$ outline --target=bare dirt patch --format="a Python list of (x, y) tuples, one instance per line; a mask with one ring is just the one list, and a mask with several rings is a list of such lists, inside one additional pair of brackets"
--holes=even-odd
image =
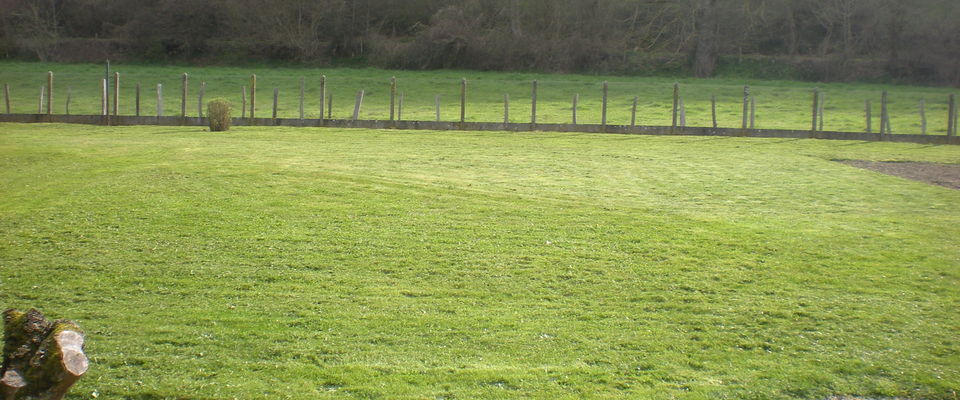
[(839, 162), (849, 165), (882, 173), (950, 188), (960, 190), (960, 165), (956, 164), (925, 163), (919, 162), (878, 162), (855, 160), (836, 160)]

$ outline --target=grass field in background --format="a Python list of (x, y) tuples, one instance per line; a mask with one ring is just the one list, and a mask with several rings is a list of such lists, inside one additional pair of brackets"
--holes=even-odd
[[(392, 75), (398, 78), (398, 91), (404, 93), (404, 120), (435, 120), (435, 96), (441, 95), (441, 118), (446, 121), (459, 121), (460, 78), (468, 78), (467, 121), (503, 122), (503, 95), (508, 94), (511, 101), (510, 122), (529, 122), (531, 115), (531, 80), (539, 80), (538, 123), (570, 123), (572, 96), (580, 94), (578, 122), (599, 124), (601, 119), (601, 81), (609, 81), (608, 124), (629, 124), (633, 97), (639, 96), (637, 124), (668, 127), (672, 122), (672, 87), (674, 80), (670, 78), (460, 71), (394, 71), (374, 69), (322, 68), (254, 68), (130, 65), (114, 63), (111, 70), (121, 73), (121, 114), (134, 115), (135, 83), (142, 84), (142, 111), (144, 115), (156, 115), (156, 83), (164, 84), (164, 115), (180, 115), (181, 73), (190, 73), (187, 115), (196, 115), (200, 82), (206, 82), (206, 100), (221, 96), (233, 101), (240, 116), (241, 86), (250, 84), (250, 74), (258, 74), (257, 117), (271, 117), (273, 87), (280, 88), (279, 117), (299, 117), (299, 77), (306, 80), (306, 118), (319, 118), (319, 77), (327, 75), (328, 92), (334, 96), (333, 118), (346, 119), (352, 116), (356, 93), (362, 89), (366, 91), (361, 119), (389, 119), (389, 82)], [(743, 85), (750, 85), (756, 100), (756, 128), (809, 130), (811, 126), (812, 88), (819, 86), (826, 96), (824, 129), (830, 131), (862, 131), (866, 130), (864, 100), (872, 100), (873, 132), (880, 131), (880, 92), (888, 90), (891, 125), (894, 133), (920, 134), (919, 101), (925, 99), (929, 134), (946, 134), (948, 96), (953, 89), (888, 85), (721, 79), (680, 79), (688, 126), (711, 126), (710, 97), (717, 96), (719, 126), (737, 128), (741, 126)], [(0, 65), (0, 83), (11, 84), (14, 113), (37, 113), (40, 87), (46, 84), (47, 70), (55, 72), (55, 112), (64, 113), (67, 86), (72, 88), (71, 114), (98, 114), (100, 110), (100, 81), (104, 75), (104, 66), (97, 64), (59, 64), (2, 61)]]
[(397, 131), (239, 127), (225, 134), (210, 134), (197, 127), (110, 127), (0, 123), (0, 306), (40, 309), (52, 317), (76, 319), (87, 331), (92, 368), (69, 398), (143, 399), (488, 398), (825, 398), (829, 395), (953, 399), (960, 384), (960, 271), (958, 191), (861, 170), (831, 160), (850, 159), (960, 163), (958, 146), (805, 140), (530, 133)]

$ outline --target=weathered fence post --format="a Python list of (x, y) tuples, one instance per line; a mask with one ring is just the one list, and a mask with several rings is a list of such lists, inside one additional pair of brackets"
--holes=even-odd
[(572, 103), (572, 123), (573, 125), (577, 125), (577, 111), (579, 98), (579, 94), (578, 93), (574, 95)]
[(391, 77), (390, 84), (390, 121), (393, 122), (396, 120), (395, 111), (395, 105), (397, 90), (397, 82), (396, 77)]
[(881, 97), (881, 125), (880, 134), (891, 134), (891, 128), (889, 123), (887, 103), (888, 101), (887, 95), (887, 91), (883, 89)]
[(305, 85), (305, 78), (301, 76), (299, 79), (299, 119), (302, 120), (304, 119), (304, 107)]
[[(956, 97), (953, 97), (953, 101), (950, 103), (953, 103), (953, 135), (956, 136), (957, 134), (957, 120), (960, 119), (960, 118), (957, 118), (957, 104)], [(950, 95), (953, 96), (955, 95)]]
[(462, 130), (462, 125), (465, 121), (466, 101), (466, 94), (467, 82), (466, 78), (462, 78), (461, 82), (460, 111), (460, 118), (461, 128)]
[(104, 78), (101, 82), (101, 116), (108, 116), (108, 90), (107, 85), (108, 87), (108, 80)]
[(509, 94), (504, 94), (504, 115), (503, 119), (505, 125), (509, 123)]
[(956, 130), (956, 124), (955, 122), (957, 118), (956, 111), (956, 98), (955, 94), (950, 94), (948, 101), (948, 119), (947, 136), (952, 136), (956, 135), (955, 128)]
[(181, 117), (185, 117), (186, 115), (187, 96), (188, 92), (188, 74), (184, 72), (182, 76), (181, 111)]
[(925, 113), (925, 99), (921, 97), (919, 104), (919, 112), (921, 123), (921, 134), (926, 136), (927, 132), (927, 121)]
[(362, 104), (364, 96), (364, 90), (360, 90), (357, 95), (355, 105), (353, 116), (353, 121), (355, 121), (359, 120), (361, 111)]
[[(106, 93), (109, 93), (109, 80), (111, 75), (110, 72), (110, 60), (106, 60), (105, 67), (105, 76), (104, 74), (105, 85), (104, 85)], [(103, 104), (103, 115), (109, 115), (109, 97), (105, 96), (102, 102)]]
[(440, 102), (441, 98), (440, 95), (436, 95), (435, 98), (435, 120), (436, 122), (440, 122), (441, 118), (440, 108), (441, 106)]
[(205, 81), (202, 81), (201, 84), (198, 97), (198, 114), (197, 114), (199, 118), (203, 118), (203, 100), (205, 93), (205, 88), (206, 84)]
[(750, 96), (750, 116), (749, 129), (755, 129), (755, 119), (756, 109), (755, 96)]
[(156, 87), (157, 102), (156, 103), (156, 117), (163, 117), (163, 105), (162, 88), (162, 84), (158, 83)]
[(276, 120), (277, 118), (278, 108), (279, 88), (274, 87), (273, 94), (272, 119)]
[(141, 83), (137, 82), (135, 86), (135, 115), (139, 117), (141, 114)]
[(678, 125), (679, 101), (680, 101), (679, 87), (679, 83), (675, 82), (673, 86), (673, 95), (672, 118), (672, 128), (676, 128)]
[(70, 115), (70, 105), (72, 97), (72, 87), (68, 86), (67, 91), (67, 96), (65, 106), (65, 113), (66, 115)]
[(603, 80), (602, 85), (602, 101), (601, 120), (601, 124), (604, 130), (606, 130), (607, 120), (608, 93), (608, 82)]
[(532, 86), (532, 95), (531, 118), (531, 125), (535, 125), (537, 121), (537, 103), (538, 81), (533, 79)]
[(711, 109), (712, 121), (712, 125), (714, 129), (718, 128), (717, 120), (716, 105), (716, 96), (712, 94), (711, 99)]
[[(244, 119), (246, 118), (247, 94), (247, 87), (242, 85), (241, 90), (241, 106), (242, 104), (241, 111), (241, 118)], [(321, 119), (322, 117), (322, 111), (321, 113)]]
[(257, 78), (255, 74), (252, 74), (251, 77), (250, 101), (250, 118), (253, 119), (255, 118), (256, 102), (256, 90)]
[(11, 114), (11, 106), (10, 97), (9, 84), (4, 83), (4, 88), (5, 110), (6, 115), (7, 114)]
[(38, 101), (38, 110), (37, 114), (42, 114), (43, 112), (44, 102), (45, 98), (46, 88), (45, 86), (41, 85)]
[(748, 102), (750, 94), (749, 85), (743, 87), (742, 119), (741, 129), (748, 129)]
[(819, 93), (819, 88), (814, 88), (813, 92), (812, 105), (812, 124), (811, 131), (816, 132), (818, 128), (818, 120), (819, 102), (820, 98)]
[(821, 91), (820, 95), (818, 115), (819, 120), (818, 131), (823, 132), (824, 128), (824, 120), (825, 115), (824, 111), (825, 105), (825, 93)]
[(872, 109), (870, 100), (865, 100), (865, 108), (866, 130), (867, 133), (872, 133)]
[(47, 81), (47, 91), (48, 95), (47, 100), (47, 114), (52, 114), (53, 109), (54, 87), (54, 75), (52, 71), (48, 71)]
[(631, 111), (631, 127), (635, 127), (636, 125), (636, 119), (638, 100), (638, 96), (635, 96), (633, 100)]
[(326, 76), (321, 74), (320, 81), (320, 91), (319, 106), (321, 125), (325, 124), (325, 105), (324, 103), (326, 99)]
[(119, 116), (119, 94), (120, 80), (120, 76), (119, 72), (114, 72), (113, 93), (113, 116)]

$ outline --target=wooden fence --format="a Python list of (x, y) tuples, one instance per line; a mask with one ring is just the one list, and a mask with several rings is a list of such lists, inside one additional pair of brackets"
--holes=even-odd
[[(629, 126), (607, 123), (608, 83), (602, 82), (601, 124), (582, 124), (577, 121), (579, 94), (573, 96), (571, 123), (538, 123), (537, 116), (538, 81), (532, 81), (530, 123), (511, 123), (509, 115), (509, 96), (504, 95), (503, 122), (467, 122), (468, 80), (460, 80), (459, 121), (441, 121), (439, 95), (436, 100), (436, 119), (432, 121), (417, 121), (403, 120), (404, 93), (397, 93), (397, 78), (390, 78), (389, 114), (382, 120), (360, 120), (365, 91), (361, 90), (356, 93), (351, 119), (332, 119), (332, 97), (327, 92), (325, 76), (320, 77), (320, 118), (312, 119), (304, 118), (305, 86), (303, 77), (299, 82), (299, 118), (278, 118), (279, 88), (273, 89), (271, 118), (257, 117), (257, 76), (251, 74), (249, 92), (246, 86), (241, 87), (241, 116), (233, 118), (233, 126), (278, 126), (389, 129), (500, 131), (537, 131), (669, 135), (722, 136), (777, 138), (810, 138), (848, 140), (904, 142), (931, 144), (960, 144), (957, 134), (957, 106), (954, 94), (949, 96), (947, 124), (947, 135), (926, 135), (926, 117), (923, 100), (919, 106), (922, 134), (891, 134), (886, 91), (881, 96), (879, 132), (872, 132), (870, 101), (865, 102), (866, 128), (864, 132), (823, 131), (823, 93), (816, 88), (812, 92), (810, 130), (755, 129), (756, 104), (748, 86), (743, 87), (742, 117), (739, 129), (718, 127), (716, 113), (716, 97), (711, 97), (712, 127), (692, 127), (686, 125), (686, 110), (679, 84), (674, 84), (671, 126), (642, 126), (636, 124), (638, 98), (634, 96)], [(185, 72), (181, 77), (179, 116), (163, 116), (163, 85), (156, 84), (157, 111), (153, 116), (141, 115), (141, 87), (139, 81), (135, 87), (135, 115), (120, 115), (120, 72), (110, 73), (108, 62), (104, 77), (100, 82), (100, 115), (70, 115), (71, 89), (66, 90), (65, 114), (54, 114), (54, 72), (48, 72), (45, 84), (40, 90), (36, 114), (12, 114), (9, 85), (4, 83), (4, 114), (0, 114), (0, 122), (38, 123), (47, 122), (110, 125), (143, 125), (206, 126), (209, 121), (203, 116), (206, 82), (200, 82), (196, 116), (188, 116), (189, 75)]]

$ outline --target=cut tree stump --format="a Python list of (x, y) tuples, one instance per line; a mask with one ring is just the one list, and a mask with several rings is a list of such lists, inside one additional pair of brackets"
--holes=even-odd
[(3, 312), (4, 331), (3, 362), (0, 371), (0, 392), (5, 400), (61, 400), (73, 384), (88, 371), (89, 361), (84, 352), (84, 335), (79, 326), (72, 321), (64, 320), (49, 321), (39, 311), (32, 309), (26, 312), (11, 309)]

